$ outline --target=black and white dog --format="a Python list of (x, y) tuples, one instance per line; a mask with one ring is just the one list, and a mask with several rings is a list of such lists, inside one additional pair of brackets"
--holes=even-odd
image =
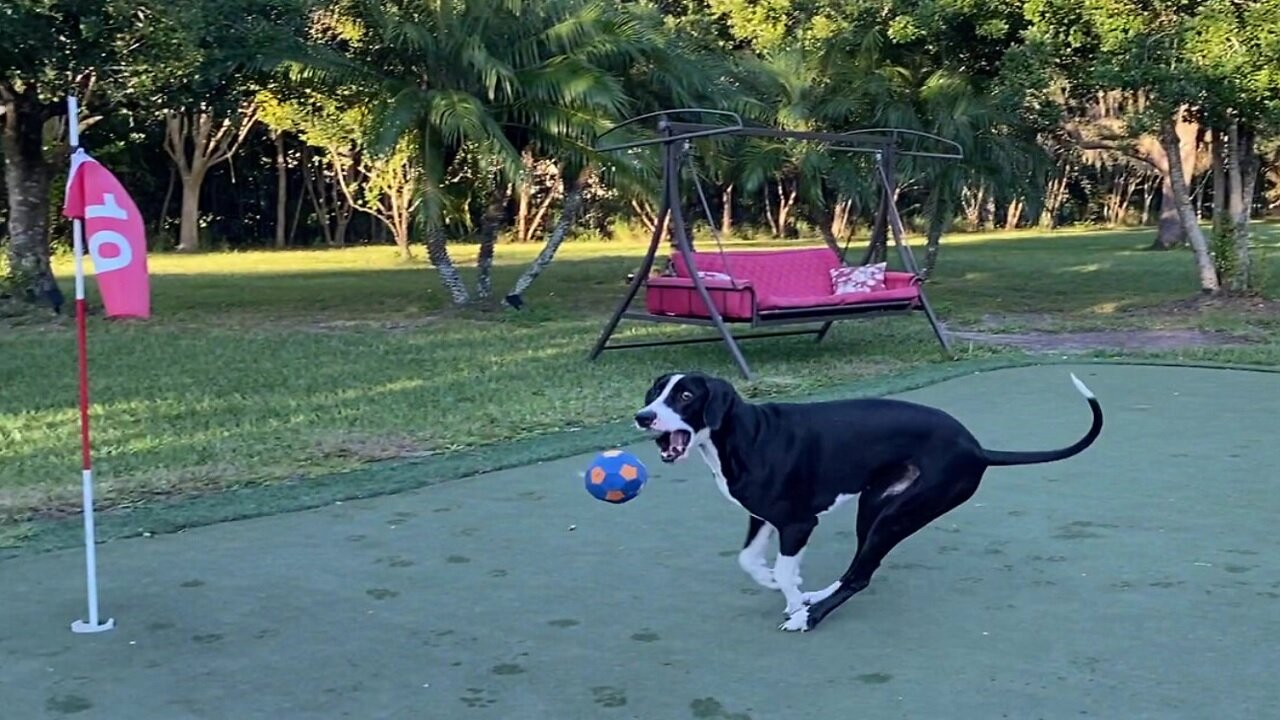
[[(635, 416), (636, 426), (654, 435), (664, 463), (677, 462), (696, 448), (710, 469), (722, 494), (749, 514), (747, 535), (738, 563), (758, 584), (781, 591), (786, 599), (784, 631), (812, 630), (824, 617), (866, 586), (889, 550), (937, 518), (967, 501), (976, 491), (987, 467), (1053, 462), (1081, 453), (1099, 436), (1103, 422), (1101, 407), (1092, 392), (1072, 373), (1071, 379), (1092, 410), (1092, 425), (1082, 439), (1062, 450), (1012, 452), (987, 450), (957, 419), (939, 409), (895, 399), (858, 399), (812, 403), (747, 403), (728, 381), (696, 373), (661, 375), (645, 395), (645, 405)], [(800, 565), (806, 544), (822, 516), (858, 495), (856, 530), (858, 546), (850, 566), (839, 580), (816, 592), (801, 592)], [(768, 567), (765, 553), (775, 531), (779, 547), (774, 567)]]

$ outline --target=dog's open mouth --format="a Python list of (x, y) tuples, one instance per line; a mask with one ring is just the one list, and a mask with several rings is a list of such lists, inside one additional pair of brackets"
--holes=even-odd
[(668, 463), (674, 462), (683, 456), (688, 450), (692, 435), (686, 430), (676, 430), (669, 432), (664, 432), (655, 439), (659, 448), (662, 461)]

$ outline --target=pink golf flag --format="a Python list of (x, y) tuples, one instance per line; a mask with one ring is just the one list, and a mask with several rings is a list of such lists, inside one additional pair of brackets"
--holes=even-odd
[(95, 273), (107, 316), (150, 318), (150, 294), (145, 231), (141, 215), (133, 200), (115, 176), (82, 149), (77, 149), (71, 159), (71, 168), (67, 184), (63, 214), (67, 217), (82, 220), (87, 249), (92, 259)]

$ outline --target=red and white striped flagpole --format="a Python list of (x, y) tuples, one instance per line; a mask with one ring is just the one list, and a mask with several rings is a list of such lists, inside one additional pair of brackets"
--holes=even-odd
[[(80, 425), (82, 449), (82, 481), (84, 537), (86, 556), (86, 574), (88, 602), (88, 620), (75, 620), (70, 627), (74, 633), (96, 633), (114, 628), (114, 619), (110, 618), (100, 622), (97, 580), (93, 482), (89, 422), (89, 385), (87, 355), (87, 337), (85, 295), (85, 278), (83, 262), (84, 244), (82, 219), (76, 216), (73, 220), (73, 237), (75, 276), (75, 299), (77, 331)], [(73, 95), (67, 98), (68, 112), (68, 128), (70, 151), (73, 155), (79, 147), (78, 100)]]

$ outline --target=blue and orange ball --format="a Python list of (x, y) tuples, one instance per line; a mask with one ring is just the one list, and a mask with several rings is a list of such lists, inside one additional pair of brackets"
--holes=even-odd
[(635, 498), (647, 482), (647, 468), (632, 454), (623, 450), (613, 449), (601, 452), (589, 464), (584, 475), (585, 486), (588, 492), (597, 499), (616, 504), (622, 504)]

